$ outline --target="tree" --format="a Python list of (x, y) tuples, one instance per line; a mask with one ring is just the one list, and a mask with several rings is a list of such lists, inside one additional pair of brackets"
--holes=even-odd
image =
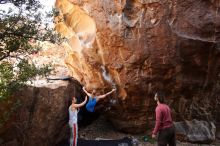
[[(45, 19), (42, 19), (42, 13), (38, 10), (42, 7), (38, 0), (1, 0), (0, 5), (4, 5), (8, 3), (14, 4), (17, 8), (17, 13), (11, 9), (7, 12), (0, 10), (0, 100), (8, 97), (15, 91), (21, 87), (29, 80), (38, 75), (44, 75), (51, 71), (50, 65), (46, 65), (39, 68), (31, 62), (31, 58), (28, 57), (28, 55), (35, 52), (39, 50), (39, 46), (35, 45), (37, 41), (49, 41), (54, 42), (59, 40), (59, 38), (49, 26), (49, 24), (45, 23)], [(49, 16), (53, 16), (53, 12)]]

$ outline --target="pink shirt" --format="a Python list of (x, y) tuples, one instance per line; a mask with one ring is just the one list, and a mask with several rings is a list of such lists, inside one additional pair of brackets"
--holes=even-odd
[(160, 104), (158, 105), (157, 106), (155, 111), (156, 113), (156, 122), (155, 127), (153, 131), (154, 132), (152, 133), (156, 135), (158, 131), (172, 126), (173, 125), (171, 115), (171, 111), (169, 107), (165, 104)]

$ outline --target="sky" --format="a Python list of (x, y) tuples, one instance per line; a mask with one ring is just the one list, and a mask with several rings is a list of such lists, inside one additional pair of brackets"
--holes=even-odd
[(51, 10), (55, 3), (55, 0), (39, 0), (41, 3), (42, 4), (45, 6), (44, 10), (47, 11), (47, 10)]
[[(53, 5), (54, 7), (55, 1), (56, 0), (39, 0), (40, 2), (44, 7), (43, 11), (47, 12), (51, 10), (52, 10)], [(5, 10), (6, 12), (9, 8), (13, 8), (11, 9), (16, 10), (16, 8), (13, 4), (9, 3), (7, 4), (0, 4), (0, 10)]]
[[(42, 14), (44, 14), (46, 18), (46, 12), (47, 12), (51, 11), (54, 6), (55, 2), (55, 0), (39, 0), (42, 5), (44, 6), (42, 12)], [(51, 27), (53, 27), (53, 23), (51, 23), (51, 22), (53, 18), (52, 18), (48, 20), (45, 19), (44, 23), (45, 22), (51, 21), (49, 23)]]
[[(49, 18), (45, 19), (43, 18), (47, 18), (46, 17), (47, 12), (50, 12), (54, 6), (55, 2), (55, 0), (39, 0), (42, 5), (43, 5), (43, 9), (42, 10), (38, 10), (42, 12), (43, 16), (42, 15), (43, 19), (42, 20), (44, 21), (42, 22), (49, 23), (52, 28), (53, 26), (53, 24), (52, 19), (54, 18), (47, 19)], [(14, 11), (12, 12), (16, 12), (14, 13), (18, 12), (18, 10), (13, 4), (9, 3), (5, 4), (0, 4), (0, 10), (3, 10), (7, 12), (9, 9), (10, 8)]]

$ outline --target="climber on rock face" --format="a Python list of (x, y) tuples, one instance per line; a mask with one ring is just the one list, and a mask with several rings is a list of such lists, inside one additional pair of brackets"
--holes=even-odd
[(94, 109), (97, 102), (101, 99), (105, 98), (106, 97), (115, 91), (117, 90), (115, 89), (113, 89), (109, 92), (105, 94), (96, 96), (96, 94), (95, 96), (96, 90), (93, 90), (92, 93), (89, 93), (85, 88), (84, 86), (83, 88), (84, 92), (89, 96), (89, 100), (87, 104), (86, 105), (86, 109), (90, 112), (94, 112)]
[(76, 100), (77, 101), (75, 97), (72, 98), (72, 103), (69, 108), (69, 125), (71, 130), (70, 145), (71, 146), (77, 146), (78, 130), (77, 120), (78, 108), (79, 108), (86, 104), (87, 100), (87, 96), (86, 96), (84, 101), (82, 103), (78, 104), (76, 104)]

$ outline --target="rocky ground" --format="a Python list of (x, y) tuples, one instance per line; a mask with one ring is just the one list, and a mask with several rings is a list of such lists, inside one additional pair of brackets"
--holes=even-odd
[[(149, 136), (149, 132), (151, 131), (146, 131), (146, 133), (134, 135), (120, 132), (115, 129), (105, 118), (105, 117), (102, 116), (100, 117), (90, 125), (86, 127), (80, 127), (79, 130), (79, 138), (88, 139), (88, 140), (95, 139), (120, 139), (126, 137), (132, 137), (133, 141), (139, 146), (155, 146), (157, 145), (155, 140), (152, 140)], [(203, 144), (194, 144), (182, 142), (177, 141), (177, 146), (220, 146), (220, 143), (216, 144), (209, 144), (211, 145)], [(144, 141), (144, 137), (148, 137), (148, 141)]]

